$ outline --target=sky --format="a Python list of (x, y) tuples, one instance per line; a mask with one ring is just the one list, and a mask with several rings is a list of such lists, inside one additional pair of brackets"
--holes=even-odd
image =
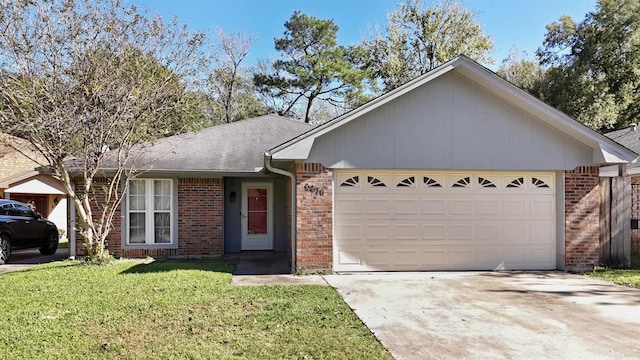
[[(242, 32), (257, 37), (248, 60), (250, 65), (260, 59), (277, 56), (272, 39), (282, 37), (284, 30), (284, 24), (296, 10), (320, 19), (332, 19), (339, 28), (338, 40), (341, 45), (357, 44), (377, 27), (382, 28), (386, 25), (386, 14), (394, 8), (399, 0), (124, 0), (125, 4), (135, 5), (142, 9), (146, 9), (153, 15), (158, 14), (167, 19), (177, 16), (180, 23), (186, 23), (189, 28), (211, 34), (215, 34), (216, 29), (220, 28), (227, 32)], [(493, 70), (497, 69), (513, 47), (533, 57), (537, 48), (541, 47), (546, 31), (545, 26), (563, 15), (569, 15), (577, 22), (582, 21), (587, 13), (596, 10), (596, 0), (460, 0), (465, 7), (477, 14), (477, 21), (485, 28), (485, 33), (491, 36), (494, 46), (492, 57), (495, 61), (494, 65), (484, 64)], [(426, 4), (433, 4), (432, 0), (422, 1)]]

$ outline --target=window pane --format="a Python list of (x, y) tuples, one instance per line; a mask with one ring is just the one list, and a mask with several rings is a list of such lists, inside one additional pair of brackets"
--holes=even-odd
[(248, 212), (248, 226), (247, 230), (248, 234), (267, 234), (267, 212)]
[(170, 210), (171, 204), (171, 184), (170, 180), (154, 180), (154, 210)]
[(154, 242), (157, 243), (171, 243), (170, 213), (154, 213), (154, 231), (155, 235)]
[(129, 243), (145, 243), (145, 213), (130, 213), (129, 220), (130, 227), (129, 230)]
[(134, 180), (130, 182), (129, 197), (129, 208), (132, 210), (145, 210), (145, 180)]
[(267, 211), (267, 189), (248, 189), (247, 193), (248, 199), (248, 211)]

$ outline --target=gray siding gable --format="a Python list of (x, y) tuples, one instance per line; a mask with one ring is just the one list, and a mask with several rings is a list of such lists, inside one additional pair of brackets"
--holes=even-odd
[(470, 59), (461, 55), (443, 64), (429, 72), (329, 122), (271, 149), (268, 154), (275, 160), (288, 160), (310, 162), (320, 162), (327, 167), (348, 168), (399, 168), (553, 170), (572, 169), (576, 166), (630, 163), (636, 158), (637, 154), (578, 122), (499, 77), (493, 72)]
[(316, 138), (306, 161), (320, 163), (331, 168), (364, 168), (502, 170), (566, 170), (592, 163), (593, 153), (592, 148), (567, 136), (455, 72), (451, 71), (369, 112), (358, 118)]

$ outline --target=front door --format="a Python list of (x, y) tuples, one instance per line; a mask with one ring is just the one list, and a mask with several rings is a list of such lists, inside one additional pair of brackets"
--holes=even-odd
[(241, 217), (242, 229), (241, 250), (273, 250), (273, 216), (272, 212), (273, 192), (273, 186), (269, 183), (244, 183), (242, 186), (242, 202)]

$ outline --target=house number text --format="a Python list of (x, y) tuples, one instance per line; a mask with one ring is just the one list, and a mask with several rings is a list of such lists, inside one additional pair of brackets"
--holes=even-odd
[(324, 191), (322, 188), (315, 186), (307, 184), (304, 185), (304, 190), (311, 193), (317, 195), (322, 196), (324, 195)]

